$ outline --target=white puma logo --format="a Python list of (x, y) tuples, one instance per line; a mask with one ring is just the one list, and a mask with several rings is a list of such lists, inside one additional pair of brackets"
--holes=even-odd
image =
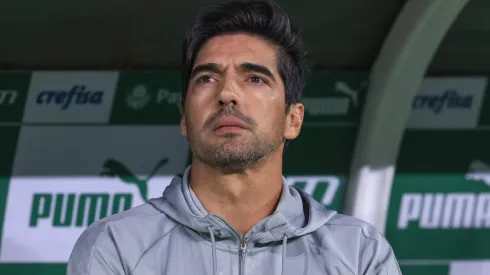
[(350, 87), (346, 82), (340, 81), (336, 81), (334, 85), (334, 90), (343, 94), (350, 98), (354, 106), (354, 107), (358, 107), (359, 101), (358, 96), (362, 88), (363, 88), (367, 85), (367, 81), (363, 82), (357, 90)]
[(487, 185), (490, 186), (490, 166), (487, 164), (483, 162), (478, 160), (475, 160), (470, 163), (469, 170), (469, 172), (465, 175), (465, 179), (469, 180), (482, 181)]

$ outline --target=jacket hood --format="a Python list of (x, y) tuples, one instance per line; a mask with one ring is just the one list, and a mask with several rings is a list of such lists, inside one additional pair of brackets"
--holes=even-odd
[[(288, 185), (285, 178), (283, 176), (283, 183), (282, 194), (275, 212), (270, 216), (261, 221), (250, 230), (245, 237), (254, 243), (265, 244), (282, 240), (286, 235), (288, 239), (300, 236), (313, 232), (326, 223), (337, 212), (328, 210), (309, 195), (293, 186)], [(197, 232), (207, 234), (211, 233), (215, 236), (223, 240), (233, 238), (237, 238), (241, 239), (241, 235), (235, 231), (232, 227), (219, 217), (208, 213), (204, 208), (191, 188), (188, 182), (189, 174), (191, 170), (191, 166), (186, 168), (182, 178), (175, 176), (171, 183), (164, 191), (162, 197), (150, 200), (151, 204), (176, 222)]]

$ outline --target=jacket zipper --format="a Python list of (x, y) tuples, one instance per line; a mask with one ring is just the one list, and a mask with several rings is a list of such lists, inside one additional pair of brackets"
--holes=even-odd
[(239, 252), (239, 275), (244, 275), (244, 261), (246, 249), (246, 244), (247, 246), (246, 239), (244, 238), (242, 238), (240, 243)]
[[(215, 218), (219, 220), (229, 227), (230, 230), (235, 233), (238, 238), (240, 241), (240, 245), (238, 249), (239, 255), (239, 275), (244, 275), (244, 259), (247, 246), (247, 239), (239, 233), (235, 231), (233, 227), (220, 217), (216, 215), (211, 215)], [(257, 231), (255, 235), (249, 236), (248, 241), (249, 241), (262, 231), (258, 232)]]

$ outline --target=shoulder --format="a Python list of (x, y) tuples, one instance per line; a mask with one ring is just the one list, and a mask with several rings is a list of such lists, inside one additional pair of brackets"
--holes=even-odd
[(375, 227), (367, 222), (357, 218), (340, 214), (336, 214), (315, 232), (310, 240), (311, 243), (317, 246), (321, 249), (326, 250), (339, 259), (352, 270), (354, 274), (401, 274), (392, 248), (385, 236)]
[(154, 208), (151, 204), (146, 203), (144, 204), (104, 218), (97, 221), (86, 228), (80, 237), (91, 239), (90, 244), (94, 238), (94, 240), (112, 233), (120, 233), (127, 234), (141, 232), (141, 228), (149, 229), (156, 223), (160, 223), (166, 221), (165, 216), (162, 212)]
[(349, 234), (353, 234), (358, 235), (359, 239), (376, 240), (380, 239), (380, 238), (384, 239), (379, 230), (375, 227), (369, 223), (360, 219), (354, 217), (341, 214), (336, 214), (329, 220), (324, 224), (324, 227), (329, 228), (335, 230), (340, 230), (345, 231)]
[(377, 228), (367, 222), (357, 218), (340, 214), (335, 214), (312, 234), (310, 242), (322, 247), (328, 247), (335, 246), (340, 248), (351, 247), (363, 248), (363, 247), (371, 244), (380, 244), (387, 245), (388, 243), (386, 239)]
[(165, 214), (155, 208), (151, 204), (147, 203), (97, 221), (84, 230), (75, 244), (68, 263), (68, 274), (80, 275), (89, 273), (89, 269), (97, 268), (95, 262), (99, 261), (108, 263), (113, 262), (114, 268), (128, 268), (134, 265), (144, 252), (158, 239), (172, 230), (176, 225), (176, 223), (167, 218)]

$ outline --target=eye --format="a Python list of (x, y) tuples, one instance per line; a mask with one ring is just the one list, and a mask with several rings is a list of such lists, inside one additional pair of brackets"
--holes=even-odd
[(200, 77), (197, 80), (198, 83), (203, 83), (203, 84), (207, 83), (211, 83), (216, 81), (212, 76), (206, 75), (204, 75)]
[(253, 83), (260, 84), (265, 84), (266, 82), (263, 78), (256, 76), (252, 76), (248, 78), (248, 82), (249, 81)]

